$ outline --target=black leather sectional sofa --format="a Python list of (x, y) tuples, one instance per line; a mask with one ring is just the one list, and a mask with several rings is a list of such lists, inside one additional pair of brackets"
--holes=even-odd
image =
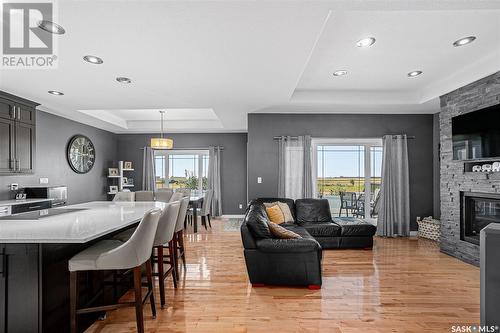
[[(321, 267), (322, 249), (345, 248), (371, 248), (373, 244), (373, 236), (376, 231), (376, 227), (360, 219), (350, 218), (332, 218), (328, 201), (324, 199), (302, 199), (296, 200), (281, 198), (259, 198), (250, 202), (241, 228), (241, 232), (247, 269), (251, 283), (255, 286), (261, 286), (265, 284), (276, 285), (305, 285), (313, 289), (321, 287)], [(279, 239), (272, 236), (267, 225), (267, 214), (263, 203), (279, 201), (287, 203), (296, 222), (282, 224), (280, 225), (298, 234), (303, 238), (296, 239)]]

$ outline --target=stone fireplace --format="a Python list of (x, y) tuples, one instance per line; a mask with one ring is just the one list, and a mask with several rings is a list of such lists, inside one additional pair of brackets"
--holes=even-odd
[[(486, 218), (498, 219), (498, 203), (480, 201), (485, 198), (496, 201), (500, 193), (500, 173), (469, 172), (464, 161), (453, 160), (451, 119), (455, 116), (470, 112), (500, 103), (500, 71), (494, 74), (451, 92), (441, 97), (440, 128), (440, 195), (441, 217), (441, 240), (440, 247), (443, 252), (475, 265), (479, 265), (479, 248), (477, 236), (478, 228), (486, 222)], [(471, 214), (476, 217), (475, 225), (466, 225), (462, 213)], [(485, 213), (491, 207), (492, 216), (487, 217)], [(463, 205), (476, 205), (467, 211)]]
[(500, 223), (500, 194), (465, 192), (461, 192), (461, 213), (460, 240), (479, 245), (480, 242), (479, 237), (480, 230), (482, 229), (491, 223)]

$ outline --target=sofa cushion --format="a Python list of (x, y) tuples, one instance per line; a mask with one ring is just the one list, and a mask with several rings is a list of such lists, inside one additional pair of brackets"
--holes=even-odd
[(251, 205), (248, 209), (245, 217), (245, 221), (248, 228), (250, 230), (254, 237), (259, 238), (272, 238), (272, 235), (270, 231), (267, 223), (268, 221), (267, 214), (263, 205)]
[(341, 232), (341, 227), (335, 223), (329, 222), (305, 222), (300, 225), (307, 230), (308, 233), (314, 237), (335, 237), (340, 236)]
[(298, 199), (295, 203), (296, 222), (300, 224), (307, 222), (330, 222), (332, 221), (329, 203), (327, 199)]
[(332, 220), (341, 227), (341, 236), (373, 236), (376, 232), (376, 227), (362, 219), (358, 218), (350, 217), (337, 217)]
[(277, 205), (280, 209), (282, 213), (284, 218), (284, 222), (294, 222), (294, 218), (288, 204), (284, 202), (276, 201), (277, 202), (268, 203), (264, 203), (264, 207), (265, 206), (267, 211), (267, 208)]
[(308, 239), (313, 239), (314, 241), (314, 237), (313, 236), (309, 234), (307, 230), (301, 226), (300, 226), (296, 224), (287, 223), (279, 225), (301, 236), (301, 238)]
[(258, 198), (252, 200), (249, 205), (264, 205), (264, 203), (282, 202), (287, 204), (289, 207), (293, 217), (295, 220), (295, 203), (293, 199), (283, 198)]
[(284, 228), (277, 224), (272, 222), (268, 222), (268, 225), (272, 235), (278, 238), (283, 239), (293, 239), (302, 238), (300, 235), (288, 229)]
[(274, 223), (276, 224), (280, 224), (285, 222), (285, 217), (283, 212), (279, 206), (277, 205), (267, 206), (267, 204), (265, 204), (265, 209), (269, 220)]

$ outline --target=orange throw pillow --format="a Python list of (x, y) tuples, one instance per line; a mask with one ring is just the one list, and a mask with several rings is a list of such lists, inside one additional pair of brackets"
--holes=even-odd
[(285, 217), (279, 205), (274, 205), (270, 207), (266, 207), (266, 212), (270, 221), (277, 224), (280, 224), (285, 222)]

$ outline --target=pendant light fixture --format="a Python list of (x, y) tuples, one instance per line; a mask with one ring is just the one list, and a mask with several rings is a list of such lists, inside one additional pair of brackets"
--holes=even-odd
[(165, 111), (158, 111), (160, 112), (161, 120), (161, 129), (160, 138), (151, 138), (150, 144), (151, 148), (156, 149), (172, 149), (173, 147), (173, 140), (169, 138), (164, 138), (163, 135), (163, 119)]

